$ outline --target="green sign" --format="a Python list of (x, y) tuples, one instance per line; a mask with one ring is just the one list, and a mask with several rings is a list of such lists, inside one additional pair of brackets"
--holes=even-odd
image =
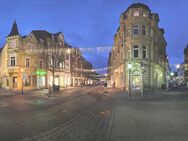
[(46, 71), (42, 70), (36, 70), (36, 73), (34, 73), (38, 76), (45, 76), (46, 75)]

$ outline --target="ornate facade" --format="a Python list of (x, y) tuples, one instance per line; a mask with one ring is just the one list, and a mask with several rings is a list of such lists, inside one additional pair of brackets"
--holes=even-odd
[[(7, 36), (5, 45), (0, 51), (0, 77), (1, 87), (14, 90), (18, 90), (22, 89), (22, 85), (26, 89), (47, 88), (48, 86), (57, 85), (61, 87), (75, 86), (74, 78), (77, 77), (84, 81), (84, 72), (82, 71), (77, 72), (77, 70), (73, 70), (72, 68), (82, 67), (82, 70), (85, 69), (83, 64), (84, 60), (81, 53), (78, 48), (73, 48), (65, 42), (64, 37), (62, 32), (54, 33), (50, 33), (44, 30), (34, 30), (27, 36), (21, 36), (19, 33), (16, 22), (13, 23), (12, 29), (9, 35)], [(73, 56), (76, 58), (81, 58), (81, 60), (72, 60)], [(79, 52), (79, 54), (74, 54), (75, 50), (78, 50), (75, 52)]]
[(110, 76), (111, 83), (115, 83), (116, 87), (123, 88), (129, 91), (148, 91), (160, 89), (166, 82), (166, 73), (167, 61), (166, 48), (167, 44), (164, 35), (164, 29), (158, 27), (159, 18), (158, 14), (152, 13), (148, 6), (144, 4), (140, 3), (135, 3), (128, 7), (126, 11), (121, 14), (120, 21), (120, 25), (114, 38), (114, 45), (110, 54), (109, 61), (109, 66), (111, 66), (111, 70), (108, 72)]

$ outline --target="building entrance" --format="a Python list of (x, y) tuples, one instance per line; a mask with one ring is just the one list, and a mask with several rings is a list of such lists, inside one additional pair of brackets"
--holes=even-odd
[(13, 81), (12, 79), (13, 83), (13, 89), (17, 88), (17, 77), (13, 77)]
[(139, 75), (132, 75), (132, 95), (135, 96), (140, 96), (141, 94), (141, 76)]

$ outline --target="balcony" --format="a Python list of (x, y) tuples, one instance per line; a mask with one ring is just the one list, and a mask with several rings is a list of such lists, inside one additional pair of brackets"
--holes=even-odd
[(15, 73), (20, 71), (20, 67), (18, 66), (8, 66), (8, 73)]

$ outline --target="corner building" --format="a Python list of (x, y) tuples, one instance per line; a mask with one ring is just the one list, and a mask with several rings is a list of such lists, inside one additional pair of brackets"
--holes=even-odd
[[(78, 48), (74, 48), (69, 45), (65, 42), (64, 36), (62, 32), (52, 33), (47, 32), (49, 31), (43, 30), (32, 30), (30, 34), (26, 36), (20, 36), (17, 25), (15, 21), (14, 22), (11, 31), (7, 37), (6, 42), (2, 48), (0, 48), (0, 87), (12, 90), (22, 90), (20, 89), (28, 90), (40, 88), (46, 88), (53, 85), (58, 86), (62, 88), (73, 86), (80, 86), (83, 81), (88, 79), (91, 77), (84, 77), (84, 72), (82, 71), (88, 67), (83, 65), (85, 60), (86, 61), (81, 52)], [(75, 78), (79, 78), (79, 83), (76, 83), (74, 80)], [(74, 54), (75, 50), (80, 54)], [(78, 58), (78, 59), (73, 60), (73, 57)], [(80, 71), (76, 71), (80, 67)], [(75, 69), (73, 70), (73, 65)], [(90, 68), (91, 70), (94, 68)], [(92, 74), (92, 72), (89, 73)]]
[(109, 72), (110, 79), (112, 85), (113, 82), (117, 88), (121, 88), (133, 92), (140, 93), (140, 91), (156, 91), (162, 87), (166, 82), (166, 73), (167, 61), (166, 48), (167, 44), (164, 35), (164, 29), (158, 27), (159, 17), (157, 13), (152, 13), (150, 9), (147, 5), (140, 3), (135, 3), (128, 7), (126, 11), (121, 14), (120, 21), (120, 25), (115, 35), (114, 40), (114, 45), (110, 54), (109, 61), (108, 63), (111, 68)]

